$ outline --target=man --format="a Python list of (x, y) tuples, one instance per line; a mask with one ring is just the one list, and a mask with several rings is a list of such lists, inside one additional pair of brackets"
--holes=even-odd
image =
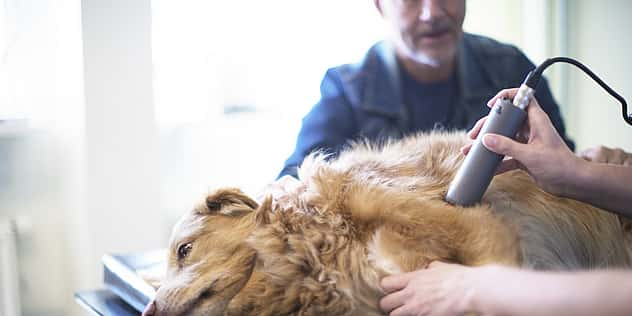
[[(535, 66), (516, 48), (484, 37), (463, 33), (462, 26), (465, 14), (465, 0), (374, 0), (375, 5), (383, 18), (388, 22), (389, 36), (387, 41), (378, 43), (369, 50), (361, 62), (337, 67), (328, 70), (321, 84), (321, 99), (304, 118), (294, 152), (287, 160), (279, 177), (286, 175), (297, 176), (297, 167), (310, 152), (318, 150), (335, 155), (351, 140), (363, 138), (378, 141), (436, 128), (457, 129), (470, 129), (479, 118), (489, 113), (484, 103), (499, 90), (520, 85), (526, 75)], [(564, 125), (547, 83), (543, 81), (537, 89), (536, 97), (569, 147), (574, 151), (574, 144), (566, 137)]]

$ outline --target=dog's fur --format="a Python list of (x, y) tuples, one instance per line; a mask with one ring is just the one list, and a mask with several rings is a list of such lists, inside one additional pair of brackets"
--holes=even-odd
[[(381, 315), (377, 303), (384, 294), (378, 283), (385, 275), (420, 269), (435, 260), (472, 265), (492, 263), (542, 269), (574, 269), (630, 266), (629, 234), (617, 216), (583, 203), (550, 195), (537, 187), (525, 172), (516, 171), (496, 176), (480, 204), (470, 208), (456, 207), (443, 201), (447, 188), (463, 159), (459, 149), (469, 141), (463, 133), (436, 133), (418, 135), (381, 146), (358, 144), (328, 162), (325, 155), (313, 154), (305, 160), (299, 171), (300, 187), (274, 201), (269, 197), (260, 205), (237, 189), (223, 189), (212, 193), (196, 208), (181, 219), (174, 229), (169, 250), (168, 272), (156, 296), (157, 315)], [(190, 242), (190, 252), (178, 259), (178, 249)]]

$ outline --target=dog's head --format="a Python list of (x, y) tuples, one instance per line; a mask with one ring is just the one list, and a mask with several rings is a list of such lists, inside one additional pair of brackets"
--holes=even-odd
[(237, 189), (222, 189), (208, 195), (204, 202), (183, 217), (174, 227), (170, 241), (167, 273), (156, 294), (156, 315), (221, 315), (232, 298), (243, 288), (250, 278), (256, 259), (256, 253), (244, 242), (254, 228), (255, 211), (258, 207), (257, 203)]

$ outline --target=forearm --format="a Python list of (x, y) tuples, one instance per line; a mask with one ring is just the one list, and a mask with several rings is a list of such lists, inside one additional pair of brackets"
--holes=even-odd
[(568, 182), (566, 196), (621, 214), (632, 219), (632, 167), (608, 164), (588, 162), (584, 161), (582, 166), (578, 166), (575, 173)]
[(484, 315), (512, 315), (517, 316), (526, 315), (574, 315), (578, 316), (587, 315), (629, 315), (632, 308), (632, 273), (621, 271), (603, 271), (558, 273), (550, 272), (539, 272), (499, 267), (490, 267), (486, 273), (488, 277), (481, 281), (480, 285), (474, 292), (472, 300), (476, 310), (480, 311)]

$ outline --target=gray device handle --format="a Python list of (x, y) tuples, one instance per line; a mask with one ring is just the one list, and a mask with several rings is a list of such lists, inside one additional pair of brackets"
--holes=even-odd
[(499, 164), (504, 156), (495, 153), (487, 149), (482, 143), (482, 137), (488, 133), (500, 134), (514, 139), (519, 129), (523, 124), (526, 117), (526, 112), (518, 107), (513, 105), (509, 99), (499, 99), (493, 106), (487, 119), (483, 127), (460, 168), (455, 177), (451, 183), (446, 196), (446, 200), (450, 203), (462, 206), (470, 206), (480, 201), (491, 181)]

